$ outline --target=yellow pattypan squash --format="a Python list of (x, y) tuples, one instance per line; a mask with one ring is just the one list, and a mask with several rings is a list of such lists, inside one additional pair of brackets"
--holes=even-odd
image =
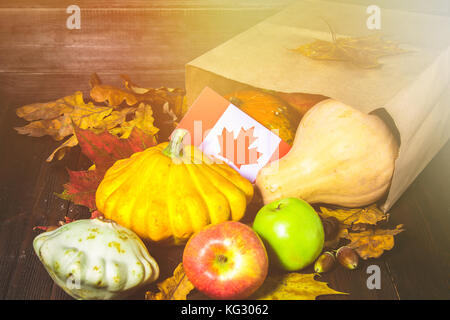
[(253, 197), (253, 185), (227, 164), (214, 162), (193, 146), (184, 146), (182, 142), (187, 131), (178, 128), (173, 134), (171, 141), (163, 143), (134, 154), (129, 158), (117, 161), (106, 173), (96, 192), (96, 206), (106, 217), (136, 232), (140, 237), (154, 241), (168, 240), (177, 243), (182, 243), (193, 234), (209, 224), (214, 224), (228, 220), (240, 220), (244, 215), (247, 205)]

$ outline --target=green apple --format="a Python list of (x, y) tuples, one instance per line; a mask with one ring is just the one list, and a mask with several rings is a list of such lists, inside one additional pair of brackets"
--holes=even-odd
[(313, 208), (306, 202), (297, 198), (286, 198), (267, 204), (258, 211), (253, 224), (253, 228), (264, 242), (272, 259), (282, 268), (289, 271), (300, 270), (312, 263), (318, 257), (322, 250), (324, 242), (324, 232), (321, 220)]

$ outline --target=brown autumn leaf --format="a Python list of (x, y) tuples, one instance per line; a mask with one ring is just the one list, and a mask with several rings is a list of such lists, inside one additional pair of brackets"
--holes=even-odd
[(402, 225), (398, 225), (395, 229), (391, 230), (383, 229), (371, 229), (360, 232), (349, 232), (347, 237), (351, 242), (347, 246), (351, 247), (358, 253), (361, 258), (365, 260), (369, 258), (377, 258), (381, 256), (385, 250), (391, 250), (394, 246), (394, 236), (398, 234), (404, 230)]
[(331, 209), (323, 207), (320, 207), (319, 215), (324, 218), (329, 217), (334, 217), (338, 219), (339, 223), (339, 229), (335, 238), (327, 240), (324, 244), (326, 248), (336, 248), (339, 244), (341, 239), (347, 239), (349, 231), (365, 231), (370, 226), (375, 227), (380, 221), (387, 221), (389, 217), (389, 214), (383, 212), (378, 208), (376, 204), (374, 204), (364, 208), (345, 208)]
[(127, 121), (122, 121), (119, 126), (114, 128), (108, 129), (111, 133), (121, 138), (126, 139), (130, 136), (131, 132), (135, 127), (139, 129), (146, 134), (154, 136), (158, 133), (159, 129), (154, 126), (154, 122), (153, 111), (151, 106), (147, 104), (141, 103), (137, 108), (133, 109), (134, 115), (134, 119)]
[(65, 115), (74, 113), (78, 106), (77, 114), (81, 114), (80, 107), (85, 105), (82, 92), (78, 91), (71, 95), (57, 100), (44, 103), (37, 103), (23, 106), (16, 110), (16, 115), (30, 122), (30, 123), (22, 127), (18, 127), (14, 128), (19, 134), (23, 134), (35, 137), (40, 137), (46, 135), (52, 136), (58, 142), (74, 132), (67, 129), (67, 120), (70, 126), (70, 120)]
[(317, 40), (300, 46), (293, 50), (307, 57), (317, 60), (342, 61), (349, 62), (359, 67), (368, 69), (380, 67), (381, 63), (377, 60), (381, 57), (400, 54), (408, 51), (400, 48), (394, 41), (383, 40), (380, 34), (374, 34), (363, 37), (337, 37), (331, 26), (327, 23), (330, 29), (332, 41)]
[(47, 161), (51, 161), (55, 158), (62, 159), (67, 149), (77, 145), (78, 143), (74, 134), (74, 125), (82, 129), (103, 130), (105, 125), (104, 120), (113, 116), (118, 111), (113, 111), (113, 108), (95, 105), (91, 102), (85, 103), (82, 92), (76, 91), (73, 95), (45, 103), (40, 103), (32, 104), (21, 107), (16, 110), (16, 115), (32, 122), (22, 127), (16, 127), (15, 129), (18, 133), (36, 137), (47, 135), (51, 136), (54, 140), (59, 141), (68, 138), (64, 142), (53, 151), (47, 159)]
[(145, 88), (132, 82), (129, 76), (121, 74), (124, 87), (123, 89), (108, 85), (103, 84), (98, 76), (95, 72), (91, 77), (90, 83), (91, 87), (90, 95), (93, 100), (97, 102), (106, 102), (109, 106), (116, 107), (120, 105), (125, 101), (128, 106), (132, 106), (140, 102), (144, 102), (150, 104), (154, 107), (161, 108), (168, 102), (170, 110), (177, 118), (181, 118), (187, 110), (185, 103), (185, 91), (179, 88), (168, 88), (164, 87), (156, 88)]
[[(121, 74), (121, 78), (122, 76), (124, 86), (129, 90), (134, 93), (139, 101), (143, 101), (153, 104), (157, 104), (161, 108), (165, 108), (167, 109), (162, 111), (165, 113), (170, 113), (171, 116), (175, 115), (178, 121), (182, 118), (187, 111), (187, 108), (185, 96), (185, 90), (178, 88), (168, 88), (164, 87), (156, 88), (144, 88), (132, 82), (130, 78), (126, 75)], [(169, 105), (165, 106), (166, 102)]]
[(389, 218), (389, 214), (385, 213), (378, 208), (376, 204), (374, 204), (364, 208), (356, 208), (346, 209), (348, 208), (329, 209), (324, 207), (320, 207), (320, 215), (323, 217), (328, 217), (332, 216), (338, 219), (340, 223), (347, 227), (351, 227), (355, 225), (361, 224), (366, 225), (375, 225), (381, 221), (385, 221)]
[(84, 103), (83, 98), (81, 92), (76, 92), (75, 94), (58, 99), (59, 100), (43, 103), (35, 103), (23, 106), (17, 109), (16, 112), (17, 116), (24, 119), (28, 121), (43, 120), (53, 119), (65, 113), (71, 112), (75, 105), (79, 104)]
[(340, 292), (330, 288), (327, 283), (314, 280), (315, 274), (303, 274), (294, 272), (273, 276), (268, 276), (263, 284), (251, 297), (252, 299), (265, 300), (315, 300), (317, 296), (335, 294), (348, 294), (346, 293)]
[(170, 277), (161, 282), (157, 284), (159, 291), (155, 293), (150, 291), (146, 291), (145, 298), (147, 300), (186, 300), (187, 296), (194, 288), (193, 284), (190, 282), (185, 274), (182, 263), (180, 263), (175, 269), (172, 277)]
[(61, 160), (65, 155), (67, 150), (77, 145), (78, 145), (78, 141), (76, 135), (73, 135), (70, 137), (63, 143), (54, 150), (49, 156), (46, 161), (51, 162), (55, 157), (59, 160)]
[(359, 213), (355, 215), (351, 218), (348, 219), (351, 221), (346, 221), (346, 223), (351, 222), (352, 225), (365, 224), (375, 225), (379, 222), (388, 220), (389, 216), (389, 214), (384, 212), (378, 208), (376, 204), (374, 204), (370, 206), (362, 209)]
[(90, 80), (91, 90), (91, 97), (97, 102), (104, 102), (117, 109), (117, 105), (121, 104), (125, 101), (127, 105), (135, 107), (139, 103), (150, 104), (154, 113), (155, 122), (155, 126), (161, 129), (158, 135), (161, 140), (167, 140), (173, 130), (187, 111), (187, 107), (185, 95), (185, 90), (178, 88), (168, 88), (164, 87), (156, 88), (145, 88), (136, 84), (126, 75), (121, 75), (124, 88), (123, 89), (110, 86), (104, 85), (98, 75), (93, 73)]
[(133, 106), (139, 101), (134, 94), (113, 86), (108, 85), (98, 84), (91, 88), (90, 93), (91, 98), (96, 102), (106, 102), (109, 106), (116, 107), (120, 105), (124, 100), (128, 106)]
[[(59, 141), (66, 138), (66, 140), (51, 153), (47, 160), (49, 162), (55, 158), (61, 160), (69, 148), (76, 146), (78, 142), (74, 132), (74, 126), (81, 129), (90, 130), (95, 133), (99, 133), (106, 130), (124, 139), (128, 138), (135, 127), (149, 135), (155, 135), (159, 130), (154, 124), (153, 111), (150, 105), (142, 103), (136, 107), (119, 108), (107, 106), (99, 106), (95, 105), (91, 102), (85, 103), (82, 92), (78, 91), (71, 95), (51, 102), (31, 104), (21, 107), (16, 110), (16, 114), (20, 117), (32, 122), (24, 126), (15, 128), (19, 134), (23, 134), (35, 137), (39, 137), (47, 135), (51, 136), (55, 140)], [(99, 83), (99, 78), (93, 77), (90, 82), (94, 84)]]

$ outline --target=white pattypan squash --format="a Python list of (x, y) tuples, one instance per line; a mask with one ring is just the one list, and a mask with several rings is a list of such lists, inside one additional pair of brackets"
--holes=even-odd
[(155, 260), (150, 255), (145, 246), (135, 233), (110, 220), (90, 219), (83, 219), (66, 224), (54, 230), (40, 234), (35, 238), (33, 243), (34, 249), (39, 258), (54, 281), (71, 296), (77, 299), (113, 299), (122, 297), (130, 293), (133, 289), (156, 280), (159, 275), (159, 268)]

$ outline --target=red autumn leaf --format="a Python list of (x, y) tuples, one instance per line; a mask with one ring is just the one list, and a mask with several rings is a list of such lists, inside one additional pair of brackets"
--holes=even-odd
[(91, 131), (76, 128), (75, 132), (82, 152), (85, 155), (95, 164), (96, 170), (104, 174), (109, 167), (111, 167), (114, 162), (120, 159), (127, 158), (136, 152), (144, 150), (156, 144), (154, 136), (146, 134), (141, 130), (135, 127), (127, 139), (122, 139), (105, 131), (99, 134), (96, 134)]
[(220, 145), (221, 151), (219, 155), (231, 161), (235, 164), (238, 169), (243, 165), (256, 164), (258, 159), (262, 155), (257, 151), (256, 147), (250, 148), (250, 145), (258, 139), (253, 135), (254, 127), (252, 127), (247, 130), (241, 129), (236, 139), (234, 139), (233, 131), (229, 132), (225, 127), (219, 137), (218, 136)]
[(69, 183), (64, 184), (64, 191), (62, 197), (71, 201), (76, 204), (85, 206), (92, 210), (96, 210), (95, 197), (95, 193), (97, 188), (103, 177), (104, 173), (102, 175), (98, 170), (76, 171), (68, 170), (69, 176)]
[(122, 139), (105, 131), (99, 134), (96, 134), (89, 130), (84, 130), (76, 127), (75, 131), (82, 153), (88, 157), (95, 165), (94, 169), (83, 171), (76, 171), (68, 170), (69, 176), (69, 182), (64, 185), (64, 190), (60, 197), (71, 201), (76, 204), (86, 206), (92, 211), (96, 210), (95, 197), (95, 193), (107, 170), (118, 160), (130, 157), (133, 153), (142, 151), (156, 144), (156, 140), (153, 136), (146, 134), (137, 128), (134, 128), (128, 139)]

